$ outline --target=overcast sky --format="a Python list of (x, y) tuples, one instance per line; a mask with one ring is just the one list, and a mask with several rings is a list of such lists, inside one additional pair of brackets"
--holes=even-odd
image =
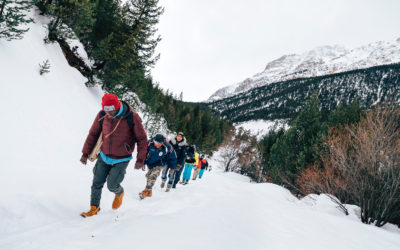
[(184, 101), (200, 101), (205, 100), (219, 88), (239, 82), (263, 70), (267, 63), (285, 54), (296, 53), (301, 53), (318, 46), (339, 44), (351, 48), (379, 40), (390, 41), (400, 37), (400, 0), (213, 0), (160, 0), (161, 5), (165, 7), (165, 12), (160, 19), (159, 32), (163, 40), (159, 44), (157, 50), (162, 56), (152, 71), (153, 77), (164, 90), (168, 89), (178, 95), (183, 92)]

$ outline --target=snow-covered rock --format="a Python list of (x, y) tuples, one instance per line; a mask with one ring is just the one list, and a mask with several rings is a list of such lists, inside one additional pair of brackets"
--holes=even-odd
[(356, 48), (352, 49), (348, 49), (340, 45), (318, 47), (310, 51), (305, 52), (299, 55), (295, 54), (285, 55), (268, 63), (263, 72), (258, 73), (253, 76), (241, 82), (219, 89), (210, 97), (208, 101), (213, 101), (235, 95), (253, 88), (263, 86), (272, 83), (299, 78), (319, 76), (348, 71), (382, 65), (400, 62), (400, 38), (395, 41), (386, 42), (380, 41)]

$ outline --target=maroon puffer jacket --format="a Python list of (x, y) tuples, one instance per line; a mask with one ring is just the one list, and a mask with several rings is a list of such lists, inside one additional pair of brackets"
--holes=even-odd
[[(135, 142), (138, 145), (137, 162), (143, 164), (146, 157), (147, 145), (147, 136), (142, 124), (141, 120), (138, 114), (132, 110), (132, 109), (127, 103), (122, 101), (124, 108), (123, 112), (119, 117), (112, 119), (107, 115), (103, 116), (103, 123), (101, 128), (100, 123), (100, 111), (97, 115), (91, 127), (83, 148), (82, 153), (85, 155), (89, 155), (95, 146), (96, 143), (101, 132), (103, 132), (102, 136), (103, 142), (101, 149), (107, 156), (116, 159), (131, 157), (135, 147)], [(133, 114), (133, 129), (130, 128), (126, 118), (131, 111)], [(111, 133), (118, 124), (118, 126), (112, 134), (108, 136), (107, 135)]]

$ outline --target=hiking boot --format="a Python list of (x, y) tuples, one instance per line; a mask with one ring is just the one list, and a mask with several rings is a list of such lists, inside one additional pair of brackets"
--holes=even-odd
[(159, 187), (164, 188), (165, 186), (165, 181), (162, 181), (161, 186)]
[(167, 187), (165, 192), (169, 192), (171, 190), (169, 189), (171, 188)]
[(147, 197), (151, 197), (152, 195), (152, 190), (150, 189), (145, 189), (140, 193), (139, 194), (140, 198), (143, 199)]
[(123, 198), (124, 193), (120, 193), (122, 194), (116, 194), (112, 205), (112, 209), (116, 210), (117, 209), (121, 206)]
[(91, 206), (89, 211), (87, 212), (82, 212), (80, 215), (85, 218), (88, 217), (90, 217), (94, 215), (98, 215), (96, 214), (100, 211), (100, 207), (95, 206)]

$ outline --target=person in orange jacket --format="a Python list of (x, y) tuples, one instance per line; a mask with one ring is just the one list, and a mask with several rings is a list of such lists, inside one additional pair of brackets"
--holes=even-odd
[(201, 179), (203, 175), (204, 171), (208, 169), (208, 163), (204, 155), (202, 155), (201, 158), (201, 168), (199, 172), (199, 179)]

